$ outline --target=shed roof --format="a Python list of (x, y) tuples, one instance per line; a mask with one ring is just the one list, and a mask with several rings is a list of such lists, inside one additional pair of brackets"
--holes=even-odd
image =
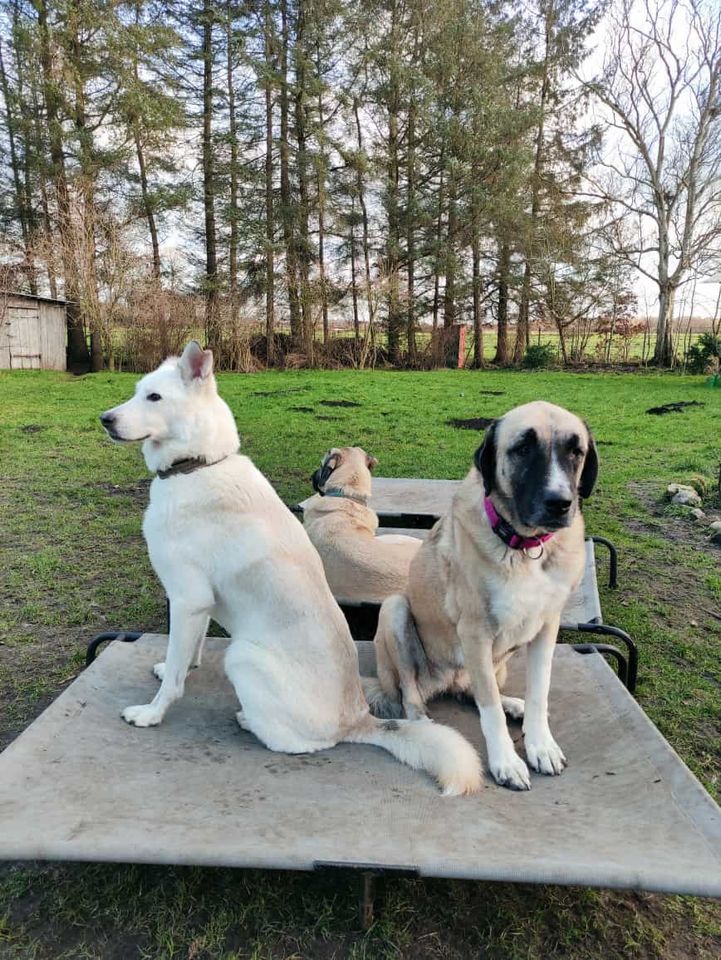
[(58, 304), (61, 305), (65, 305), (70, 301), (63, 299), (55, 298), (38, 295), (29, 294), (21, 292), (5, 290), (0, 290), (0, 296), (5, 297), (12, 297)]

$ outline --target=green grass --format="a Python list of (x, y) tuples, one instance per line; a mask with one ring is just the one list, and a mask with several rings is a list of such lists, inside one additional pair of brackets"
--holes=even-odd
[[(601, 482), (585, 513), (590, 532), (611, 536), (621, 551), (621, 582), (618, 591), (602, 590), (606, 619), (630, 631), (642, 649), (638, 698), (649, 715), (715, 797), (721, 796), (720, 554), (707, 543), (704, 528), (664, 502), (665, 484), (701, 475), (714, 487), (721, 457), (721, 393), (707, 388), (701, 376), (485, 372), (345, 372), (276, 373), (220, 377), (220, 389), (237, 417), (244, 448), (288, 501), (308, 495), (310, 475), (328, 446), (358, 442), (380, 458), (380, 475), (460, 478), (465, 473), (480, 436), (445, 424), (450, 417), (496, 416), (517, 403), (540, 397), (568, 406), (589, 420), (598, 440), (602, 461)], [(433, 958), (493, 957), (506, 958), (717, 957), (721, 952), (721, 909), (706, 901), (563, 888), (401, 880), (390, 881), (378, 921), (369, 933), (357, 932), (357, 879), (349, 875), (313, 876), (214, 870), (68, 865), (16, 865), (0, 868), (0, 958), (267, 958), (274, 957)], [(148, 564), (140, 530), (148, 478), (138, 450), (112, 446), (103, 438), (96, 416), (129, 395), (136, 377), (110, 374), (72, 379), (58, 373), (0, 373), (0, 744), (8, 743), (81, 668), (84, 645), (95, 632), (112, 627), (160, 629), (164, 617), (163, 595)], [(647, 416), (645, 409), (675, 400), (696, 400), (706, 405), (664, 417)], [(350, 399), (361, 406), (341, 409), (321, 405), (320, 400)], [(721, 504), (710, 496), (706, 508), (718, 516)]]

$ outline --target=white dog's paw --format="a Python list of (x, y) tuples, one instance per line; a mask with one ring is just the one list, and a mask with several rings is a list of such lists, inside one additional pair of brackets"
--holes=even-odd
[(156, 678), (160, 681), (164, 680), (165, 670), (165, 662), (158, 662), (153, 667), (153, 673)]
[(148, 727), (160, 724), (163, 718), (163, 714), (150, 704), (142, 705), (129, 706), (122, 711), (121, 716), (127, 723), (139, 727)]
[(525, 702), (523, 699), (514, 697), (502, 696), (501, 699), (502, 706), (505, 714), (509, 717), (516, 720), (520, 720), (524, 718)]
[(250, 729), (248, 722), (242, 709), (236, 712), (236, 719), (241, 729), (246, 730)]
[(528, 764), (536, 772), (549, 775), (559, 775), (567, 764), (564, 754), (550, 733), (537, 739), (525, 738), (525, 748)]
[(489, 770), (498, 784), (518, 791), (530, 790), (531, 784), (529, 770), (523, 759), (517, 754), (513, 748), (509, 748), (493, 758), (489, 756)]

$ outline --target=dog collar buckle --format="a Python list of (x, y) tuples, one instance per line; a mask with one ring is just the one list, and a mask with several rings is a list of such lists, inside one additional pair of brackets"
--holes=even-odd
[[(524, 555), (531, 560), (537, 560), (541, 559), (544, 553), (544, 546), (540, 539), (533, 538), (529, 538), (521, 548)], [(539, 552), (535, 554), (528, 552), (534, 549), (538, 549)]]

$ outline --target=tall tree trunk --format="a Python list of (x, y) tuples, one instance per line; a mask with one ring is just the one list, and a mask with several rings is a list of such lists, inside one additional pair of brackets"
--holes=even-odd
[(82, 301), (90, 330), (90, 370), (98, 373), (103, 367), (102, 321), (96, 265), (96, 216), (95, 187), (97, 172), (92, 133), (88, 126), (85, 83), (81, 66), (81, 42), (77, 28), (69, 40), (67, 60), (72, 73), (74, 92), (74, 126), (77, 139), (80, 170), (78, 222), (76, 226), (75, 236), (79, 249), (75, 252), (81, 264)]
[(38, 28), (40, 39), (40, 54), (51, 166), (51, 178), (55, 189), (59, 220), (58, 229), (61, 243), (64, 279), (68, 336), (67, 356), (69, 368), (86, 368), (89, 364), (89, 353), (80, 309), (77, 267), (71, 241), (71, 219), (70, 198), (66, 176), (61, 113), (62, 98), (53, 75), (53, 51), (51, 43), (47, 0), (32, 0), (38, 16)]
[[(415, 297), (415, 263), (416, 257), (415, 234), (415, 210), (416, 198), (415, 153), (416, 149), (415, 136), (415, 127), (417, 107), (413, 94), (410, 100), (408, 115), (407, 152), (406, 172), (407, 184), (406, 238), (407, 248), (407, 327), (408, 361), (411, 366), (415, 366), (417, 358)], [(416, 52), (418, 39), (416, 32)]]
[(656, 340), (654, 354), (654, 362), (657, 366), (666, 367), (672, 367), (674, 358), (673, 337), (673, 322), (676, 288), (666, 284), (660, 288)]
[[(356, 185), (362, 217), (362, 244), (364, 263), (364, 277), (369, 333), (372, 337), (372, 325), (374, 318), (370, 261), (369, 222), (368, 212), (365, 197), (365, 187), (361, 165), (359, 162), (356, 167)], [(356, 128), (357, 146), (359, 158), (363, 153), (363, 147), (362, 128), (359, 116), (359, 99), (354, 98), (353, 105)]]
[[(132, 131), (139, 171), (141, 190), (141, 199), (151, 241), (152, 259), (152, 272), (154, 280), (159, 281), (161, 276), (161, 266), (158, 233), (149, 187), (147, 175), (147, 168), (143, 144), (140, 120), (136, 115), (131, 117)], [(135, 9), (135, 21), (136, 29), (140, 27), (142, 8), (142, 0), (136, 0)], [(137, 50), (133, 62), (133, 74), (136, 85), (140, 84)]]
[(437, 330), (440, 307), (440, 250), (443, 226), (444, 192), (444, 151), (442, 147), (440, 158), (440, 174), (436, 221), (434, 261), (434, 289), (432, 313), (432, 321), (433, 331)]
[(508, 342), (508, 312), (510, 267), (511, 255), (510, 246), (506, 241), (502, 241), (499, 250), (499, 258), (497, 271), (498, 285), (497, 343), (497, 347), (494, 362), (498, 364), (507, 364), (509, 359)]
[[(38, 291), (34, 249), (38, 230), (37, 216), (35, 210), (32, 180), (32, 168), (34, 163), (37, 174), (39, 154), (32, 158), (31, 145), (33, 141), (33, 122), (37, 122), (38, 114), (36, 110), (30, 118), (26, 116), (21, 117), (21, 136), (24, 142), (23, 157), (23, 204), (27, 233), (27, 240), (25, 246), (26, 273), (29, 279), (30, 292), (36, 295)], [(18, 39), (19, 0), (13, 0), (13, 50), (15, 59), (18, 90), (18, 103), (25, 105), (31, 100), (37, 108), (36, 81), (33, 70), (28, 70), (24, 61)], [(25, 93), (26, 85), (30, 86), (30, 99)]]
[(280, 93), (280, 184), (282, 229), (285, 252), (285, 267), (290, 319), (291, 337), (296, 350), (303, 347), (303, 332), (298, 291), (296, 242), (295, 237), (295, 215), (290, 180), (289, 108), (288, 73), (288, 56), (290, 40), (290, 33), (288, 13), (288, 0), (280, 0), (281, 24)]
[(329, 337), (329, 312), (325, 257), (325, 245), (326, 183), (327, 160), (325, 150), (325, 123), (322, 85), (320, 80), (322, 67), (320, 44), (316, 43), (316, 81), (318, 89), (317, 103), (319, 138), (319, 155), (317, 165), (318, 236), (318, 265), (319, 269), (323, 338), (323, 343), (327, 342)]
[(518, 364), (522, 361), (529, 343), (529, 323), (532, 265), (540, 207), (540, 190), (543, 174), (545, 146), (545, 123), (548, 97), (550, 92), (550, 63), (552, 35), (556, 15), (555, 2), (551, 0), (545, 10), (545, 45), (540, 94), (538, 127), (537, 131), (533, 173), (531, 181), (531, 206), (529, 246), (526, 253), (513, 355), (513, 361)]
[(297, 0), (297, 17), (295, 47), (295, 82), (294, 113), (297, 148), (296, 159), (298, 183), (298, 198), (296, 224), (299, 237), (298, 266), (298, 273), (300, 285), (301, 311), (304, 350), (309, 362), (313, 363), (314, 345), (314, 332), (309, 277), (311, 255), (309, 233), (309, 192), (307, 142), (308, 138), (307, 95), (306, 14), (306, 0)]
[(448, 227), (446, 248), (445, 267), (444, 316), (444, 328), (452, 327), (456, 320), (456, 269), (457, 263), (456, 250), (458, 226), (457, 201), (457, 189), (455, 171), (451, 169), (448, 180)]
[(31, 247), (28, 204), (29, 196), (22, 178), (16, 142), (16, 126), (11, 95), (2, 50), (2, 40), (0, 40), (0, 88), (2, 92), (5, 109), (5, 120), (10, 156), (10, 164), (15, 194), (15, 205), (20, 223), (24, 258), (24, 271), (32, 294), (37, 294), (37, 286)]
[(215, 211), (215, 185), (212, 131), (213, 109), (213, 32), (214, 10), (212, 0), (203, 0), (202, 26), (203, 96), (202, 162), (203, 166), (205, 243), (206, 255), (205, 298), (206, 303), (205, 318), (206, 338), (207, 346), (217, 352), (221, 341), (217, 260), (217, 245)]
[(477, 222), (474, 222), (473, 228), (472, 243), (473, 321), (474, 337), (474, 368), (478, 369), (484, 367), (483, 338), (481, 295), (480, 250), (480, 233)]
[(229, 188), (230, 186), (229, 207), (230, 230), (228, 254), (228, 275), (231, 318), (234, 324), (237, 319), (239, 307), (238, 292), (238, 230), (239, 222), (238, 199), (238, 143), (233, 61), (233, 3), (228, 0), (226, 8), (226, 33), (227, 59), (226, 63), (230, 151)]
[(273, 59), (273, 22), (271, 0), (265, 0), (264, 46), (265, 62), (265, 79), (264, 83), (266, 148), (265, 163), (265, 224), (266, 268), (266, 352), (269, 365), (275, 361), (274, 299), (274, 212), (273, 181), (273, 72), (275, 67)]
[(360, 329), (358, 303), (358, 291), (357, 282), (355, 224), (354, 220), (355, 206), (353, 201), (351, 209), (350, 242), (351, 287), (353, 311), (354, 338), (357, 345), (360, 338)]
[(398, 128), (399, 120), (395, 104), (391, 108), (389, 120), (387, 171), (387, 201), (388, 234), (386, 248), (386, 265), (388, 289), (387, 304), (388, 349), (390, 359), (393, 364), (399, 364), (401, 359), (401, 350), (400, 333), (403, 322), (400, 307), (399, 284), (399, 260), (400, 234), (398, 194), (399, 182), (399, 159)]
[(142, 201), (151, 241), (152, 255), (152, 272), (154, 280), (159, 281), (161, 276), (161, 265), (158, 232), (152, 202), (150, 196), (145, 158), (138, 122), (133, 122), (133, 136), (135, 145), (140, 177), (141, 193)]
[(513, 354), (513, 363), (521, 364), (530, 341), (530, 301), (532, 272), (531, 263), (527, 255), (523, 275)]
[[(48, 160), (44, 135), (47, 126), (44, 122), (43, 112), (40, 102), (43, 92), (37, 88), (43, 79), (32, 76), (30, 82), (32, 109), (31, 139), (36, 171), (37, 187), (40, 197), (41, 232), (47, 249), (44, 256), (51, 298), (58, 298), (58, 293), (55, 252), (55, 248), (51, 241), (54, 232), (52, 223), (48, 193)], [(32, 196), (32, 189), (28, 185), (28, 196)], [(20, 63), (20, 56), (17, 52), (17, 59)], [(25, 166), (29, 166), (29, 157)], [(29, 181), (29, 169), (27, 175)]]

